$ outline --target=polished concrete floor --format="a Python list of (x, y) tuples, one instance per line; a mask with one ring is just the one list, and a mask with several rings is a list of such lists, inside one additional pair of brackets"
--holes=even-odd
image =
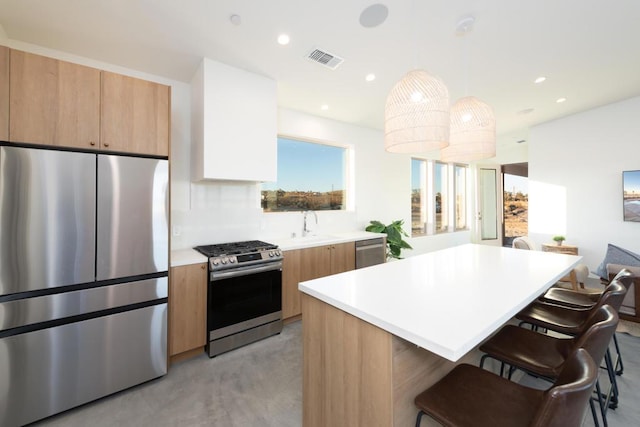
[[(92, 427), (117, 426), (259, 426), (293, 427), (302, 425), (302, 365), (301, 322), (286, 325), (282, 334), (210, 359), (204, 355), (173, 365), (165, 377), (66, 412), (37, 423), (38, 426)], [(621, 395), (619, 408), (609, 411), (608, 418), (610, 427), (640, 426), (640, 339), (626, 334), (618, 334), (623, 353), (625, 368), (624, 374), (619, 380)], [(593, 426), (593, 421), (588, 412), (585, 416), (584, 426)]]

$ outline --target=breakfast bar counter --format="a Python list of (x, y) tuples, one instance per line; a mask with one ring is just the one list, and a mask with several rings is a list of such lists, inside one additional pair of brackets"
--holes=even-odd
[(392, 262), (300, 283), (299, 288), (302, 293), (304, 367), (303, 378), (303, 412), (304, 426), (346, 425), (397, 426), (412, 425), (416, 413), (413, 398), (452, 369), (456, 364), (471, 358), (474, 349), (524, 307), (571, 270), (582, 257), (471, 244), (467, 244)]

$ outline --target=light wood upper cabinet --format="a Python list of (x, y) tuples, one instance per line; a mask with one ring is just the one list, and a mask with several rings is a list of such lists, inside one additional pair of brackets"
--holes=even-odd
[(102, 91), (101, 140), (102, 148), (106, 150), (165, 156), (169, 156), (170, 108), (170, 87), (160, 84), (104, 71), (102, 75)]
[(202, 263), (171, 268), (171, 273), (169, 293), (169, 355), (172, 356), (202, 347), (206, 344), (206, 325), (207, 287), (207, 263)]
[(9, 138), (9, 64), (9, 49), (3, 46), (0, 46), (0, 140), (7, 141)]
[(97, 147), (100, 135), (100, 70), (16, 50), (10, 50), (9, 101), (9, 140), (13, 142), (22, 142), (61, 146), (87, 148)]
[(301, 314), (301, 297), (298, 288), (299, 282), (310, 280), (355, 269), (355, 241), (346, 243), (321, 246), (295, 250), (284, 251), (283, 269), (282, 310), (284, 319)]

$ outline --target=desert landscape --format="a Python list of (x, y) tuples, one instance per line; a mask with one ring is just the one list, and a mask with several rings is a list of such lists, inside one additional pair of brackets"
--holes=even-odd
[(528, 233), (528, 195), (520, 192), (504, 192), (504, 239), (522, 236), (526, 236)]

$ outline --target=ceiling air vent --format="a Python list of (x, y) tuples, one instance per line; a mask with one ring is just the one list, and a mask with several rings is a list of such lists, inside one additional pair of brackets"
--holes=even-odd
[(335, 55), (319, 49), (314, 47), (306, 57), (310, 60), (318, 63), (330, 69), (334, 70), (345, 60)]

